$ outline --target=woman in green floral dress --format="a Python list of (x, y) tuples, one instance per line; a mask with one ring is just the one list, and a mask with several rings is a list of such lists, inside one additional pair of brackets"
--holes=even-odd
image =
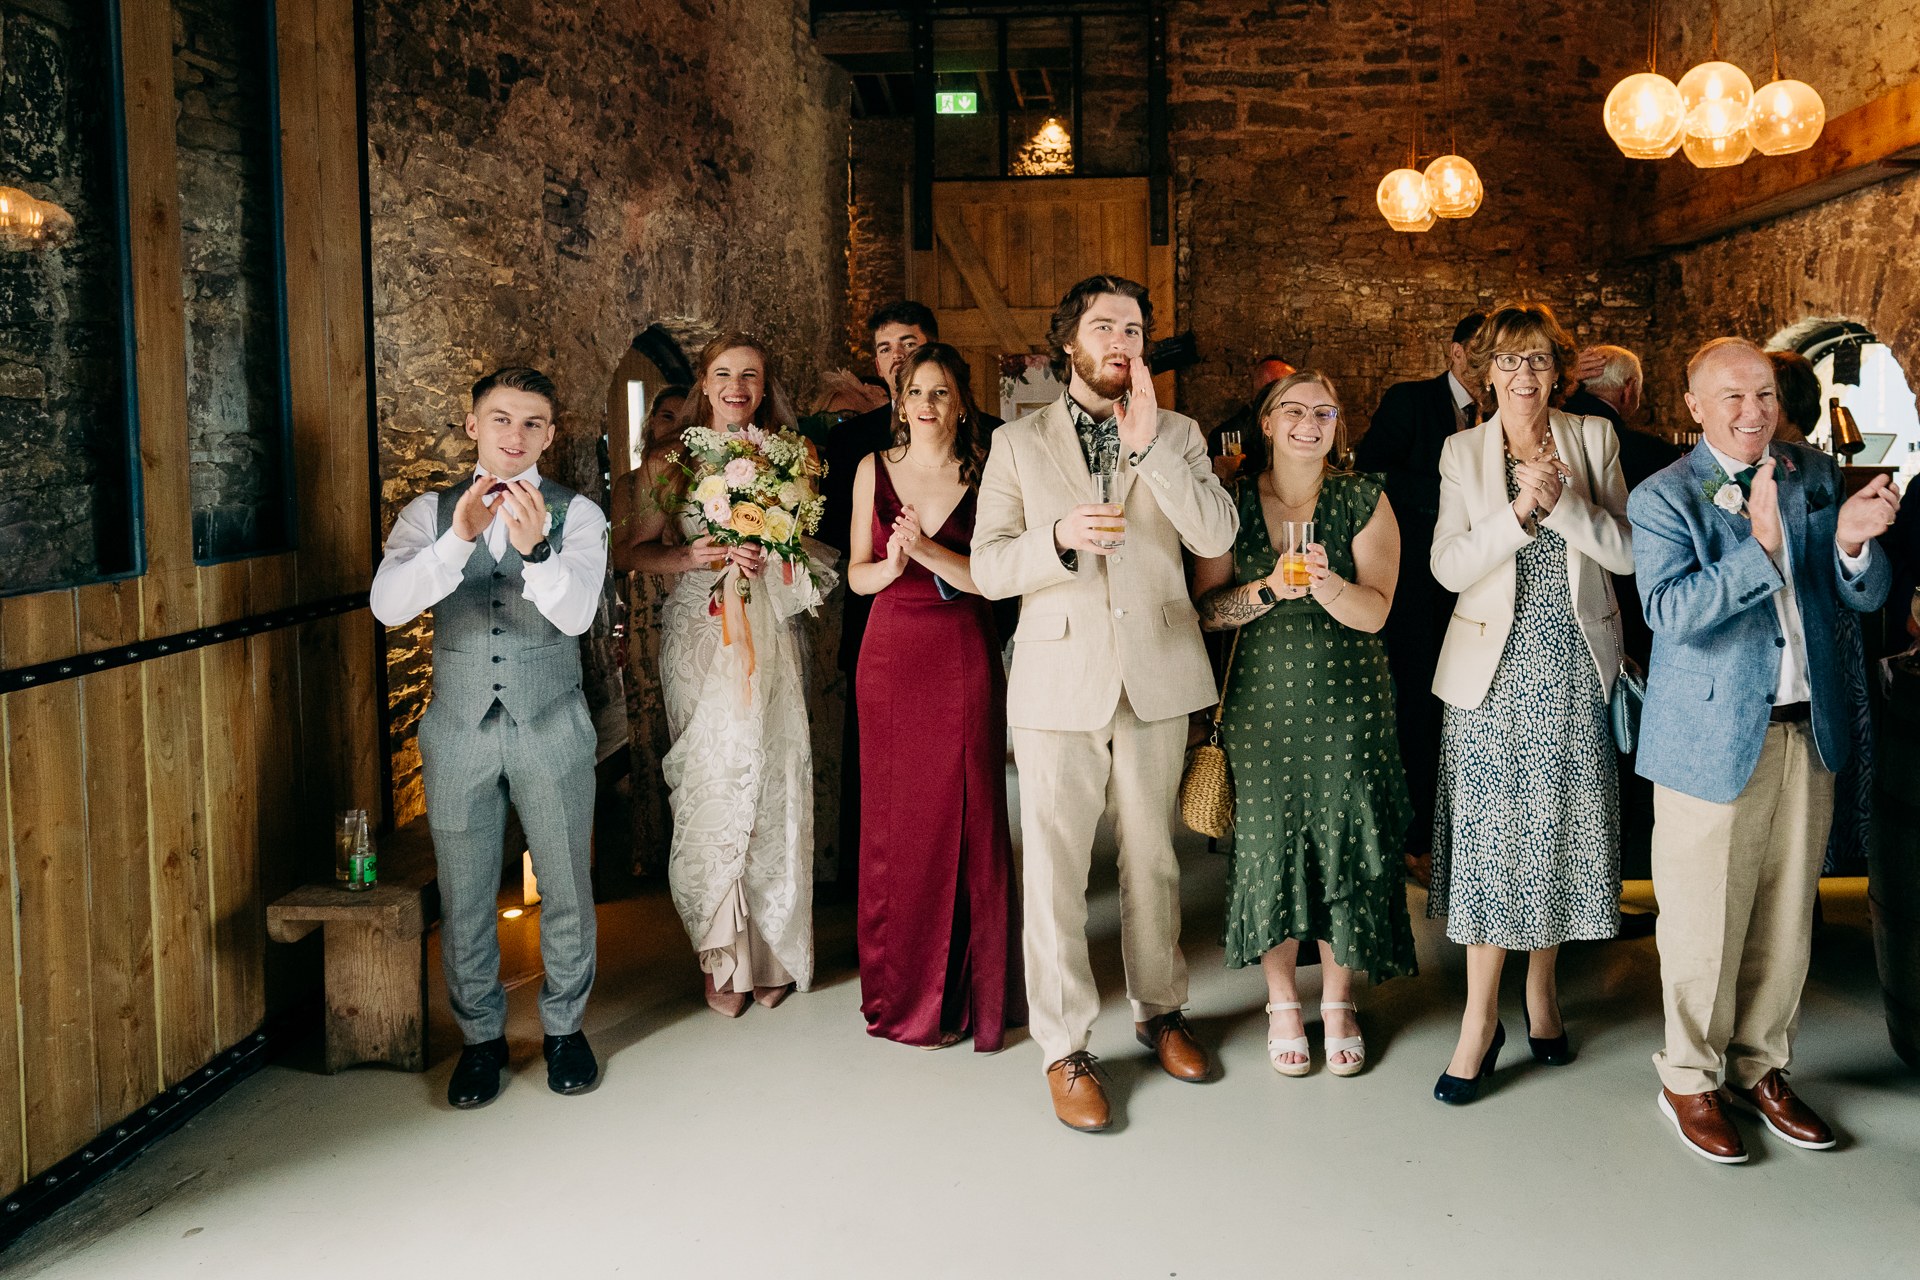
[[(1321, 1007), (1329, 1069), (1342, 1076), (1360, 1072), (1366, 1055), (1351, 1001), (1352, 972), (1364, 969), (1375, 982), (1417, 970), (1404, 890), (1404, 847), (1412, 812), (1399, 753), (1386, 649), (1377, 634), (1388, 614), (1398, 570), (1399, 530), (1378, 478), (1339, 471), (1329, 460), (1341, 438), (1338, 394), (1326, 375), (1306, 369), (1270, 385), (1256, 411), (1264, 439), (1248, 450), (1249, 472), (1237, 481), (1241, 528), (1232, 554), (1200, 563), (1194, 582), (1203, 628), (1239, 631), (1220, 724), (1238, 795), (1224, 944), (1229, 968), (1261, 962), (1269, 990), (1269, 1053), (1276, 1071), (1304, 1076), (1311, 1066), (1294, 976), (1301, 942), (1317, 943), (1323, 978)], [(1285, 522), (1314, 521), (1315, 537), (1306, 549), (1306, 585), (1287, 585), (1277, 549)]]

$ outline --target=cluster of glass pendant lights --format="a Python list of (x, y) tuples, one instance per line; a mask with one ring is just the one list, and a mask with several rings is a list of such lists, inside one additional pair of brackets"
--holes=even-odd
[[(1825, 127), (1825, 106), (1818, 93), (1806, 82), (1780, 78), (1777, 33), (1774, 29), (1774, 79), (1757, 91), (1743, 70), (1717, 57), (1718, 3), (1713, 6), (1714, 59), (1693, 68), (1677, 84), (1657, 73), (1657, 0), (1650, 21), (1649, 70), (1623, 79), (1609, 94), (1602, 112), (1608, 134), (1629, 159), (1664, 159), (1681, 150), (1697, 168), (1719, 168), (1741, 164), (1755, 152), (1771, 157), (1810, 149)], [(1416, 142), (1406, 167), (1394, 169), (1383, 178), (1375, 192), (1378, 208), (1394, 231), (1427, 231), (1437, 218), (1469, 218), (1484, 200), (1484, 187), (1473, 165), (1457, 154), (1442, 155), (1418, 170)], [(1769, 0), (1770, 29), (1775, 26)]]
[[(1773, 35), (1774, 79), (1756, 91), (1746, 72), (1717, 58), (1718, 0), (1714, 5), (1714, 60), (1695, 66), (1676, 84), (1658, 73), (1652, 50), (1657, 41), (1657, 4), (1650, 44), (1649, 70), (1623, 79), (1609, 94), (1602, 112), (1609, 136), (1629, 159), (1664, 159), (1683, 149), (1689, 162), (1702, 169), (1740, 165), (1755, 152), (1771, 157), (1810, 149), (1823, 131), (1826, 113), (1821, 96), (1804, 81), (1780, 78), (1777, 27)], [(1769, 0), (1770, 27), (1774, 27), (1772, 5)]]

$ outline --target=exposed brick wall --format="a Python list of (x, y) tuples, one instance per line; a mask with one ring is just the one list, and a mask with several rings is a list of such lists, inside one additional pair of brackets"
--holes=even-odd
[[(367, 30), (380, 460), (386, 521), (417, 493), (444, 485), (472, 463), (472, 444), (459, 429), (471, 380), (501, 363), (534, 363), (557, 381), (562, 429), (541, 470), (601, 501), (597, 453), (613, 371), (636, 334), (657, 321), (690, 335), (741, 326), (762, 333), (778, 353), (778, 373), (803, 395), (821, 367), (840, 363), (845, 340), (846, 76), (811, 49), (804, 4), (687, 0), (672, 6), (593, 0), (574, 3), (476, 5), (453, 0), (373, 0)], [(414, 734), (430, 670), (430, 625), (424, 620), (388, 633), (397, 812), (404, 817), (421, 809)]]
[(1920, 175), (1907, 175), (1710, 242), (1666, 255), (1653, 274), (1655, 312), (1647, 371), (1648, 383), (1667, 407), (1666, 425), (1679, 426), (1689, 421), (1680, 400), (1687, 358), (1703, 341), (1730, 333), (1766, 344), (1792, 325), (1818, 318), (1851, 319), (1867, 326), (1900, 359), (1910, 386), (1920, 387), (1920, 265), (1910, 247), (1920, 242)]
[(1644, 15), (1583, 7), (1498, 5), (1476, 0), (1455, 3), (1459, 151), (1477, 166), (1489, 193), (1477, 215), (1414, 234), (1394, 233), (1377, 212), (1374, 188), (1387, 171), (1406, 163), (1416, 83), (1424, 94), (1429, 141), (1447, 140), (1440, 91), (1441, 34), (1429, 4), (1408, 48), (1408, 9), (1347, 0), (1248, 6), (1235, 0), (1177, 0), (1170, 8), (1170, 56), (1181, 325), (1195, 330), (1202, 361), (1179, 379), (1181, 409), (1210, 425), (1242, 399), (1251, 361), (1267, 351), (1323, 368), (1340, 382), (1352, 417), (1362, 426), (1386, 384), (1437, 372), (1452, 324), (1464, 312), (1525, 293), (1550, 302), (1580, 340), (1645, 345), (1652, 289), (1646, 268), (1615, 262), (1613, 219), (1625, 185), (1637, 181), (1599, 126), (1600, 108)]

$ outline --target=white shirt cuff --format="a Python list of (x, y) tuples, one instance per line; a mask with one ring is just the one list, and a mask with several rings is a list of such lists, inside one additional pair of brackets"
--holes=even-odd
[(475, 546), (475, 542), (462, 540), (451, 530), (440, 536), (433, 545), (433, 553), (446, 566), (457, 571), (463, 571)]
[(1849, 579), (1855, 578), (1866, 569), (1871, 558), (1872, 540), (1870, 539), (1862, 544), (1860, 555), (1850, 556), (1836, 543), (1836, 550), (1839, 556), (1844, 576)]

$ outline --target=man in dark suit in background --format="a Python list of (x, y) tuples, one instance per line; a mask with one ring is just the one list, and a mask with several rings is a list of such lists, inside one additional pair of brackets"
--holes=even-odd
[[(1628, 492), (1684, 455), (1682, 450), (1661, 437), (1633, 425), (1641, 410), (1644, 378), (1641, 362), (1634, 352), (1618, 346), (1598, 345), (1584, 349), (1577, 371), (1582, 380), (1563, 406), (1569, 414), (1606, 417), (1614, 424), (1619, 442), (1619, 457)], [(1622, 817), (1622, 878), (1634, 880), (1651, 878), (1651, 841), (1653, 822), (1653, 784), (1636, 773), (1634, 755), (1622, 755), (1619, 774)], [(1615, 590), (1621, 617), (1624, 652), (1644, 673), (1649, 665), (1652, 642), (1634, 576), (1615, 576)], [(1628, 909), (1622, 915), (1620, 937), (1643, 937), (1652, 933), (1653, 915)]]
[(1430, 857), (1442, 714), (1431, 688), (1454, 597), (1433, 579), (1429, 557), (1438, 510), (1440, 453), (1448, 437), (1478, 424), (1482, 416), (1476, 394), (1466, 385), (1467, 347), (1486, 318), (1476, 311), (1457, 322), (1448, 347), (1448, 369), (1434, 378), (1400, 383), (1388, 388), (1354, 454), (1359, 471), (1384, 474), (1386, 491), (1400, 528), (1401, 568), (1388, 619), (1382, 631), (1395, 681), (1398, 736), (1414, 812), (1407, 852), (1424, 883)]

